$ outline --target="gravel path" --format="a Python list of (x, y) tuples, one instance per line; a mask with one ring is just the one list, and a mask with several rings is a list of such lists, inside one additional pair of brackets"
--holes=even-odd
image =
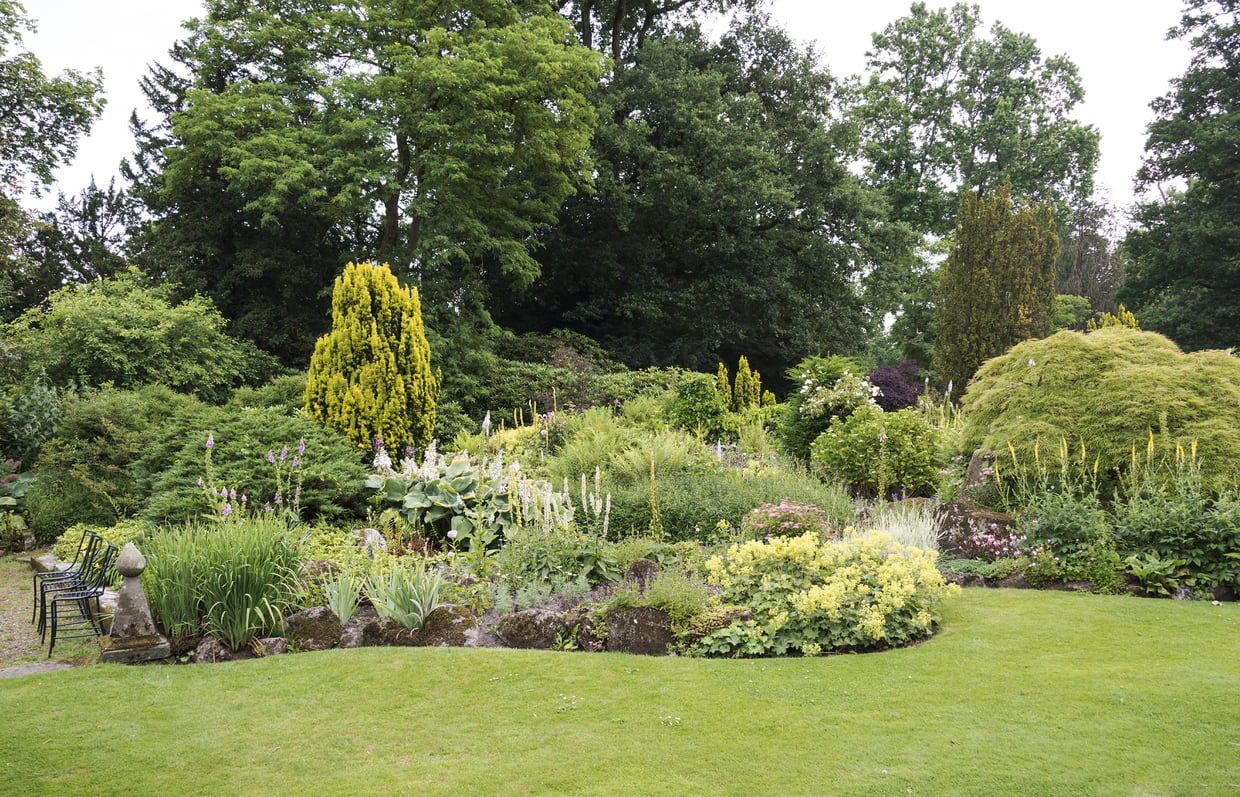
[[(99, 661), (99, 644), (91, 639), (69, 640), (56, 644), (56, 659), (48, 661), (46, 645), (41, 642), (35, 627), (30, 621), (31, 602), (31, 571), (26, 554), (5, 554), (0, 557), (0, 678)], [(20, 667), (20, 671), (8, 671)]]

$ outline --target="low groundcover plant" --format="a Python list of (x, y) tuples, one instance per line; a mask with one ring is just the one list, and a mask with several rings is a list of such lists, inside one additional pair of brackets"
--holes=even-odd
[(939, 620), (938, 606), (948, 597), (959, 592), (959, 586), (946, 583), (936, 566), (937, 553), (900, 545), (880, 533), (825, 542), (818, 534), (808, 533), (799, 537), (747, 542), (731, 546), (724, 555), (712, 557), (706, 564), (709, 581), (720, 588), (722, 601), (750, 608), (754, 617), (711, 633), (702, 640), (701, 649), (708, 653), (739, 655), (779, 655), (798, 651), (809, 656), (825, 651), (854, 651), (886, 648), (907, 644), (930, 635)]

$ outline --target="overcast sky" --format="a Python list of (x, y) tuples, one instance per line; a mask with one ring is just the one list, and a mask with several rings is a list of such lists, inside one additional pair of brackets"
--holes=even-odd
[[(1087, 97), (1077, 110), (1077, 118), (1098, 128), (1102, 135), (1098, 185), (1119, 205), (1132, 202), (1132, 180), (1143, 154), (1146, 125), (1153, 119), (1148, 103), (1168, 90), (1169, 81), (1184, 72), (1190, 54), (1184, 41), (1165, 41), (1166, 31), (1180, 20), (1181, 2), (1174, 0), (979, 0), (983, 24), (987, 28), (996, 21), (1015, 31), (1033, 35), (1045, 56), (1065, 54), (1078, 66)], [(104, 186), (133, 147), (126, 123), (133, 109), (146, 110), (137, 82), (151, 62), (165, 60), (168, 48), (181, 34), (180, 22), (201, 13), (202, 0), (22, 0), (29, 16), (37, 20), (39, 31), (25, 43), (43, 62), (45, 73), (102, 67), (108, 107), (88, 138), (81, 143), (76, 161), (58, 172), (59, 190), (72, 194), (86, 186), (92, 174)], [(865, 0), (845, 3), (834, 0), (769, 0), (766, 10), (798, 40), (815, 42), (819, 57), (836, 77), (863, 73), (870, 36), (910, 10), (908, 0)], [(928, 0), (931, 8), (952, 4)]]

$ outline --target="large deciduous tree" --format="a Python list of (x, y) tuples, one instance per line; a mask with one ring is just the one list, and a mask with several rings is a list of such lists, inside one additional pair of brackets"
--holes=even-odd
[(1186, 349), (1228, 348), (1240, 345), (1240, 2), (1236, 0), (1188, 0), (1180, 25), (1170, 32), (1172, 38), (1189, 38), (1195, 51), (1186, 73), (1172, 82), (1172, 91), (1152, 104), (1158, 118), (1149, 127), (1145, 161), (1137, 177), (1138, 185), (1148, 186), (1183, 181), (1163, 199), (1142, 204), (1136, 214), (1136, 227), (1126, 238), (1131, 260), (1119, 297), (1133, 309), (1143, 328), (1165, 333)]
[(912, 4), (910, 13), (874, 35), (868, 63), (871, 74), (856, 111), (865, 129), (867, 158), (871, 178), (888, 192), (896, 217), (929, 234), (944, 235), (952, 229), (960, 191), (992, 191), (1005, 180), (1011, 183), (1016, 196), (1029, 200), (1053, 200), (1074, 208), (1090, 196), (1100, 137), (1096, 130), (1069, 117), (1084, 95), (1076, 66), (1065, 56), (1043, 57), (1035, 39), (995, 23), (988, 36), (981, 34), (978, 6), (959, 3), (949, 9), (930, 10), (921, 2)]
[(1055, 262), (1058, 248), (1053, 205), (1044, 202), (1021, 208), (1013, 203), (1010, 184), (1002, 184), (987, 198), (974, 191), (963, 195), (953, 249), (940, 272), (938, 295), (938, 328), (935, 364), (939, 379), (963, 389), (968, 380), (984, 361), (999, 355), (1022, 340), (1050, 335), (1055, 303)]
[(555, 0), (557, 8), (571, 22), (581, 42), (609, 55), (615, 65), (619, 65), (638, 50), (648, 36), (668, 29), (674, 19), (687, 20), (695, 12), (702, 13), (723, 12), (735, 10), (753, 10), (766, 0)]
[[(270, 238), (310, 252), (317, 277), (333, 249), (338, 270), (343, 249), (370, 250), (401, 274), (422, 282), (424, 299), (440, 312), (468, 304), (484, 273), (526, 285), (539, 271), (527, 250), (535, 233), (553, 222), (562, 200), (589, 180), (585, 153), (595, 116), (587, 97), (600, 73), (602, 57), (574, 42), (569, 24), (544, 0), (393, 3), (382, 0), (261, 0), (245, 3), (209, 0), (205, 16), (188, 24), (191, 34), (175, 55), (189, 69), (188, 81), (167, 70), (157, 74), (169, 123), (149, 136), (160, 143), (151, 197), (161, 213), (151, 238), (171, 229), (191, 251), (208, 290), (219, 280), (226, 284), (225, 311), (267, 319), (243, 297), (261, 276), (276, 283), (296, 279), (298, 265), (256, 239)], [(277, 297), (280, 309), (309, 299), (302, 285)]]
[(855, 129), (838, 121), (838, 86), (814, 58), (760, 16), (737, 22), (714, 43), (694, 25), (646, 38), (629, 67), (618, 71), (597, 94), (601, 124), (592, 149), (597, 166), (595, 193), (572, 197), (538, 255), (543, 277), (498, 318), (520, 330), (543, 331), (559, 326), (587, 334), (631, 366), (676, 365), (706, 370), (744, 355), (764, 374), (780, 374), (807, 354), (854, 348), (864, 332), (865, 313), (855, 282), (873, 263), (909, 247), (905, 228), (885, 225), (886, 210), (877, 193), (866, 188), (847, 166), (857, 150)]
[(87, 132), (104, 107), (101, 72), (68, 70), (55, 78), (45, 75), (38, 57), (22, 48), (24, 33), (35, 30), (34, 22), (24, 15), (24, 6), (13, 0), (0, 0), (0, 307), (12, 305), (19, 288), (27, 281), (28, 258), (23, 250), (33, 224), (17, 200), (27, 187), (37, 193), (51, 182), (54, 170), (74, 157), (78, 138)]

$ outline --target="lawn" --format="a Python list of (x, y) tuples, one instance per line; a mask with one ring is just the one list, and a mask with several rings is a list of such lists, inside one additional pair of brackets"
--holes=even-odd
[(216, 665), (132, 667), (101, 665), (0, 680), (0, 794), (130, 794), (694, 794), (1207, 795), (1240, 794), (1240, 604), (1187, 603), (1049, 592), (970, 589), (947, 605), (945, 630), (924, 645), (881, 653), (805, 659), (721, 660), (480, 649), (357, 649)]

